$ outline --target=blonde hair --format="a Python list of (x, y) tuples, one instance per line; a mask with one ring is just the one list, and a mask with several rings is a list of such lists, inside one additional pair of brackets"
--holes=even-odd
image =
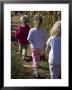
[(50, 32), (50, 34), (51, 36), (56, 35), (56, 36), (60, 34), (61, 34), (61, 21), (60, 20), (56, 22), (53, 26)]
[(28, 16), (26, 15), (24, 15), (20, 17), (20, 21), (26, 23), (27, 23), (28, 19)]

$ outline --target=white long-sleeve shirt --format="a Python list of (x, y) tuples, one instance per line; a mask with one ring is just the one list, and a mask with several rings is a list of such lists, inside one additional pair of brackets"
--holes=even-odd
[(30, 29), (27, 39), (27, 41), (28, 39), (31, 44), (31, 48), (35, 49), (38, 48), (40, 49), (43, 48), (46, 42), (46, 34), (44, 29), (42, 28), (34, 28)]
[(56, 64), (61, 64), (61, 38), (59, 37), (52, 36), (48, 39), (47, 44), (48, 45), (51, 47), (49, 54), (49, 61), (48, 59), (49, 63), (49, 64), (53, 64), (58, 65)]

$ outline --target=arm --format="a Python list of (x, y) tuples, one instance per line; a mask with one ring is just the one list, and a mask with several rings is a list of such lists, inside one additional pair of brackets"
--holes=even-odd
[(17, 27), (16, 30), (16, 34), (15, 34), (17, 41), (20, 37), (20, 33), (21, 33), (20, 27)]
[(48, 59), (49, 57), (48, 58), (49, 54), (51, 48), (50, 45), (47, 45), (46, 47), (45, 54), (45, 58)]
[(32, 32), (30, 29), (27, 39), (29, 42), (30, 44), (32, 41), (32, 35), (33, 37)]

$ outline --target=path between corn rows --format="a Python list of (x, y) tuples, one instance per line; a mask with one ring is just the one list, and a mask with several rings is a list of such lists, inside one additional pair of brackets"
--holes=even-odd
[[(12, 52), (11, 57), (11, 69), (12, 71), (11, 72), (12, 78), (19, 79), (33, 79), (33, 73), (32, 62), (31, 53), (29, 50), (27, 56), (25, 60), (21, 60), (18, 53), (18, 45), (16, 43), (12, 43), (11, 48), (11, 54)], [(40, 69), (39, 67), (40, 74), (42, 79), (46, 79), (47, 77), (50, 78), (48, 66), (44, 66), (48, 64), (45, 63), (47, 62), (43, 60), (44, 61), (40, 61)], [(44, 56), (41, 56), (41, 60), (44, 59)], [(44, 63), (46, 64), (43, 64)]]

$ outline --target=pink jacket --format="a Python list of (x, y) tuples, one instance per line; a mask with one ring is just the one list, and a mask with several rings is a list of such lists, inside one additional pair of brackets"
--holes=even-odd
[(16, 38), (18, 42), (19, 40), (19, 43), (26, 45), (30, 44), (29, 43), (27, 39), (28, 34), (30, 29), (29, 25), (26, 24), (25, 26), (19, 25), (16, 30)]

